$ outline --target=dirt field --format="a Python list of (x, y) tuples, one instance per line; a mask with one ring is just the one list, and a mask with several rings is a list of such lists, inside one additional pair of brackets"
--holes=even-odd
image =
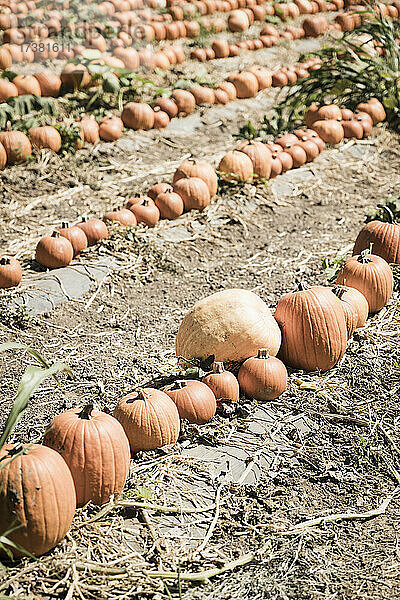
[[(85, 573), (72, 567), (74, 558), (99, 560), (110, 565), (118, 556), (118, 566), (131, 570), (133, 561), (121, 555), (123, 510), (115, 511), (113, 518), (82, 529), (77, 526), (95, 510), (81, 509), (67, 539), (56, 551), (37, 563), (28, 560), (0, 574), (0, 592), (11, 598), (143, 598), (317, 600), (352, 599), (375, 600), (400, 598), (398, 583), (400, 564), (398, 533), (400, 514), (398, 509), (400, 436), (398, 431), (400, 379), (399, 366), (400, 280), (397, 272), (397, 290), (389, 305), (352, 339), (341, 365), (324, 375), (291, 373), (289, 389), (274, 405), (288, 414), (304, 413), (312, 424), (312, 433), (301, 437), (286, 424), (281, 427), (292, 442), (297, 462), (282, 460), (278, 470), (264, 473), (257, 487), (224, 485), (219, 518), (206, 552), (200, 558), (161, 555), (144, 525), (142, 561), (150, 568), (163, 564), (164, 568), (196, 571), (234, 559), (246, 552), (257, 552), (253, 562), (201, 585), (173, 583), (118, 573)], [(398, 137), (383, 128), (377, 129), (371, 143), (348, 145), (347, 149), (326, 151), (308, 168), (312, 175), (279, 178), (268, 185), (223, 186), (217, 199), (204, 213), (185, 215), (172, 224), (162, 224), (153, 231), (140, 228), (136, 235), (113, 232), (112, 238), (81, 261), (91, 260), (96, 252), (125, 261), (124, 269), (108, 278), (96, 294), (67, 304), (42, 317), (12, 320), (7, 308), (7, 293), (0, 297), (0, 341), (21, 340), (41, 351), (49, 361), (67, 361), (75, 375), (73, 381), (63, 380), (62, 390), (49, 381), (37, 392), (14, 434), (14, 440), (36, 441), (51, 418), (62, 410), (91, 399), (111, 413), (118, 399), (138, 385), (175, 369), (174, 340), (181, 318), (196, 300), (224, 288), (239, 287), (254, 290), (271, 306), (301, 281), (327, 283), (320, 261), (350, 248), (367, 212), (385, 198), (396, 194), (400, 181), (400, 147)], [(169, 180), (176, 165), (188, 154), (215, 160), (235, 143), (233, 136), (249, 118), (260, 121), (260, 108), (247, 104), (228, 122), (213, 121), (213, 110), (205, 112), (203, 125), (191, 135), (130, 135), (120, 144), (104, 144), (65, 159), (44, 155), (40, 163), (8, 169), (1, 177), (0, 238), (2, 249), (16, 252), (27, 267), (35, 239), (65, 219), (72, 221), (84, 213), (99, 214), (164, 177)], [(1, 423), (8, 413), (19, 376), (28, 360), (20, 353), (0, 355)], [(293, 530), (294, 525), (315, 517), (345, 512), (345, 518), (307, 529)], [(381, 517), (349, 519), (348, 513), (365, 513), (379, 507), (387, 498), (391, 500)], [(225, 427), (241, 428), (242, 416), (218, 416), (223, 438)], [(145, 472), (127, 486), (149, 485)], [(188, 434), (194, 444), (202, 435), (194, 427)], [(152, 460), (162, 459), (163, 451), (150, 453)], [(135, 462), (138, 466), (147, 459), (141, 455)], [(186, 239), (177, 241), (184, 228)]]

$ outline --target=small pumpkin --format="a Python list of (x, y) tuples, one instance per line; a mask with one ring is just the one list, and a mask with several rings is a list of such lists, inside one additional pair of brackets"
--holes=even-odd
[(228, 21), (228, 27), (231, 32), (243, 32), (247, 30), (250, 26), (249, 19), (248, 15), (244, 11), (239, 9), (240, 10), (233, 10), (229, 16)]
[(258, 87), (259, 91), (272, 87), (272, 72), (265, 68), (255, 65), (254, 65), (248, 69), (248, 72), (252, 73), (256, 76), (258, 83)]
[(171, 97), (175, 102), (178, 108), (178, 114), (186, 116), (194, 112), (196, 106), (196, 102), (195, 98), (192, 93), (186, 90), (176, 89), (172, 92)]
[(280, 153), (276, 153), (274, 151), (271, 155), (271, 169), (270, 178), (274, 178), (282, 173), (283, 167), (282, 161), (279, 158)]
[(72, 245), (68, 239), (61, 237), (59, 232), (55, 231), (52, 235), (44, 236), (38, 243), (36, 248), (35, 259), (38, 263), (48, 268), (58, 268), (68, 266), (72, 261), (74, 253)]
[(214, 91), (215, 103), (217, 104), (226, 105), (230, 100), (228, 95), (224, 90), (217, 88)]
[(2, 143), (0, 143), (0, 169), (2, 169), (6, 166), (7, 162), (7, 154), (5, 149)]
[(99, 126), (99, 136), (102, 140), (110, 142), (116, 141), (121, 138), (124, 123), (119, 117), (113, 116), (109, 116), (102, 119)]
[(159, 194), (172, 191), (172, 188), (170, 184), (165, 182), (160, 183), (156, 184), (150, 188), (147, 194), (147, 196), (153, 200), (157, 199), (156, 198)]
[(314, 38), (318, 37), (323, 34), (328, 30), (329, 24), (326, 18), (321, 15), (316, 16), (312, 16), (306, 17), (303, 21), (302, 26), (305, 32), (305, 36)]
[(268, 349), (259, 349), (256, 356), (248, 358), (241, 366), (238, 373), (238, 381), (241, 389), (248, 397), (263, 401), (273, 400), (281, 395), (287, 389), (287, 371), (285, 365), (277, 358), (270, 355)]
[(150, 227), (155, 227), (159, 221), (160, 217), (160, 212), (154, 202), (151, 198), (143, 197), (140, 201), (130, 206), (129, 209), (135, 216), (138, 224), (142, 223)]
[(190, 91), (193, 95), (195, 99), (196, 105), (200, 106), (209, 105), (213, 105), (215, 102), (215, 97), (213, 89), (206, 86), (196, 85), (191, 88)]
[(274, 143), (279, 145), (283, 149), (287, 150), (286, 149), (292, 146), (298, 142), (298, 139), (296, 135), (291, 133), (287, 133), (280, 136), (275, 139)]
[(287, 85), (288, 85), (289, 81), (287, 74), (282, 70), (279, 70), (272, 73), (272, 87), (283, 87)]
[(150, 106), (145, 103), (129, 102), (124, 107), (121, 116), (123, 122), (126, 127), (136, 130), (142, 129), (143, 130), (149, 130), (153, 128), (154, 124), (154, 112)]
[(307, 288), (300, 284), (298, 291), (287, 294), (279, 300), (275, 313), (275, 318), (281, 328), (282, 334), (282, 343), (279, 356), (289, 366), (309, 371), (320, 370), (325, 371), (333, 367), (342, 357), (346, 349), (347, 339), (347, 329), (343, 309), (339, 301), (332, 293), (330, 289), (320, 286), (314, 286)]
[(354, 119), (346, 120), (341, 122), (343, 129), (345, 138), (350, 138), (362, 139), (364, 136), (364, 130), (361, 122)]
[(0, 132), (0, 142), (3, 146), (7, 155), (7, 162), (10, 164), (16, 164), (25, 161), (31, 155), (32, 151), (31, 143), (28, 138), (23, 132), (17, 131), (7, 131), (5, 132)]
[(43, 444), (58, 452), (65, 461), (71, 472), (75, 487), (78, 506), (82, 506), (90, 501), (97, 505), (107, 503), (111, 496), (122, 491), (129, 471), (130, 459), (130, 448), (128, 440), (121, 425), (114, 417), (94, 408), (94, 404), (88, 404), (83, 408), (75, 408), (64, 412), (53, 419), (44, 435)]
[(209, 188), (203, 179), (196, 177), (184, 177), (175, 182), (174, 187), (174, 191), (181, 196), (184, 204), (185, 211), (196, 209), (197, 210), (202, 210), (207, 207), (210, 203), (211, 198)]
[(316, 144), (320, 152), (325, 149), (325, 143), (313, 129), (299, 129), (294, 132), (295, 134), (300, 140), (305, 141), (309, 140)]
[(296, 168), (303, 166), (307, 161), (307, 155), (305, 150), (300, 144), (296, 144), (285, 150), (292, 158), (293, 162), (293, 167)]
[(229, 182), (247, 182), (252, 180), (254, 172), (253, 168), (253, 164), (250, 158), (245, 153), (234, 150), (225, 154), (220, 161), (218, 168), (220, 178)]
[(0, 288), (10, 288), (15, 287), (19, 285), (22, 279), (22, 269), (20, 264), (18, 260), (12, 257), (6, 256), (0, 256)]
[(104, 222), (97, 218), (92, 218), (87, 220), (85, 219), (80, 222), (76, 226), (83, 230), (87, 238), (89, 247), (96, 245), (100, 240), (109, 238), (109, 233), (107, 227)]
[[(95, 119), (88, 117), (84, 117), (79, 123), (83, 134), (84, 142), (92, 144), (96, 144), (99, 140), (100, 136), (99, 135), (99, 125)], [(104, 128), (103, 130), (103, 136), (104, 134)]]
[(130, 394), (119, 401), (113, 413), (114, 417), (120, 422), (129, 441), (132, 452), (157, 448), (174, 443), (178, 440), (180, 428), (180, 420), (177, 407), (169, 396), (165, 392), (151, 388), (143, 388)]
[(313, 123), (312, 127), (317, 133), (323, 141), (332, 145), (336, 145), (340, 143), (344, 137), (344, 132), (342, 124), (335, 120), (319, 120)]
[(355, 120), (361, 124), (363, 128), (363, 137), (368, 137), (371, 135), (373, 128), (373, 122), (371, 117), (368, 113), (362, 112), (357, 112), (355, 115)]
[(372, 221), (364, 225), (358, 235), (353, 250), (353, 255), (358, 255), (364, 250), (372, 246), (374, 254), (384, 259), (389, 263), (400, 264), (400, 225), (395, 221), (393, 213), (388, 207), (384, 207), (386, 213), (388, 214), (389, 222), (385, 222), (377, 220)]
[(38, 83), (40, 87), (41, 96), (46, 97), (58, 97), (62, 83), (60, 78), (57, 74), (52, 71), (47, 70), (35, 74), (34, 76)]
[(288, 171), (293, 168), (294, 164), (293, 157), (289, 153), (288, 149), (287, 151), (283, 151), (278, 153), (277, 156), (281, 164), (281, 171), (282, 173), (286, 173)]
[[(37, 556), (44, 554), (54, 547), (64, 538), (72, 523), (76, 506), (76, 496), (74, 484), (69, 468), (60, 455), (52, 449), (38, 444), (18, 445), (9, 444), (0, 449), (0, 514), (0, 536), (4, 535), (13, 525), (13, 530), (2, 538), (2, 543), (15, 559), (25, 555), (17, 547)], [(0, 557), (10, 559), (4, 550), (0, 550)], [(12, 543), (7, 545), (7, 539)]]
[(170, 118), (175, 118), (178, 114), (178, 107), (175, 101), (169, 98), (162, 97), (157, 99), (155, 106), (159, 106), (161, 110), (167, 113)]
[(230, 49), (228, 40), (221, 38), (222, 39), (215, 40), (212, 44), (212, 48), (214, 51), (216, 59), (217, 58), (225, 58), (229, 57), (230, 53)]
[(236, 88), (235, 85), (231, 82), (225, 81), (220, 83), (217, 87), (217, 88), (222, 90), (226, 92), (228, 95), (230, 101), (236, 100), (237, 96)]
[(6, 102), (9, 98), (18, 96), (18, 89), (13, 83), (6, 79), (2, 78), (0, 78), (0, 102)]
[(380, 311), (392, 296), (394, 284), (393, 275), (389, 265), (382, 257), (371, 254), (367, 249), (362, 251), (360, 255), (353, 256), (346, 261), (339, 272), (337, 278), (337, 284), (344, 285), (354, 288), (361, 292), (367, 300), (370, 314)]
[(218, 178), (212, 165), (204, 161), (192, 159), (186, 159), (176, 170), (173, 177), (173, 185), (182, 178), (193, 177), (197, 177), (203, 180), (207, 185), (211, 197), (216, 195), (218, 187)]
[(247, 71), (235, 74), (229, 77), (228, 81), (234, 84), (236, 90), (237, 98), (242, 99), (250, 98), (255, 96), (258, 92), (259, 88), (258, 80), (254, 73), (246, 72)]
[(342, 307), (344, 311), (349, 340), (351, 338), (355, 330), (365, 325), (368, 315), (369, 310), (368, 303), (366, 299), (361, 292), (354, 288), (348, 287), (344, 285), (337, 285), (332, 288), (332, 292), (338, 297), (342, 304)]
[(374, 125), (378, 124), (386, 119), (386, 113), (384, 108), (382, 104), (376, 99), (371, 99), (367, 102), (364, 102), (357, 105), (356, 110), (357, 111), (366, 113), (370, 115), (372, 119)]
[(103, 219), (105, 223), (110, 221), (119, 224), (123, 226), (137, 226), (137, 221), (136, 217), (130, 209), (124, 208), (120, 208), (109, 212), (105, 213)]
[(212, 371), (202, 378), (202, 382), (208, 386), (211, 389), (215, 396), (216, 400), (227, 400), (237, 403), (239, 400), (239, 384), (237, 379), (234, 374), (229, 371), (225, 370), (223, 362), (214, 362), (212, 365)]
[(177, 218), (183, 213), (184, 209), (184, 204), (182, 199), (180, 195), (174, 192), (170, 187), (170, 191), (166, 191), (158, 194), (154, 201), (158, 209), (159, 209), (161, 218), (166, 219), (172, 220)]
[(154, 120), (153, 127), (156, 129), (164, 129), (168, 126), (170, 122), (170, 118), (168, 114), (160, 109), (157, 105), (154, 109)]
[(39, 83), (35, 77), (31, 75), (17, 75), (12, 82), (16, 87), (18, 91), (18, 96), (26, 95), (30, 95), (41, 96), (41, 89)]
[(89, 85), (91, 78), (89, 73), (86, 67), (81, 64), (77, 64), (69, 63), (65, 65), (65, 66), (61, 74), (61, 81), (67, 88), (76, 90), (78, 89), (87, 87)]
[(44, 126), (42, 127), (34, 127), (29, 130), (29, 134), (30, 140), (33, 146), (39, 149), (49, 149), (54, 152), (58, 152), (61, 147), (62, 141), (60, 133), (53, 127), (49, 126)]
[(214, 394), (210, 388), (204, 383), (194, 380), (179, 380), (168, 386), (162, 390), (173, 400), (178, 410), (180, 419), (187, 419), (190, 423), (203, 424), (212, 419), (216, 411), (216, 399)]
[(271, 162), (272, 160), (271, 153), (267, 147), (262, 142), (258, 142), (253, 140), (249, 140), (241, 143), (235, 149), (242, 152), (248, 156), (252, 162), (253, 166), (253, 173), (259, 177), (265, 179), (269, 179), (271, 172)]
[(68, 240), (71, 244), (73, 248), (73, 253), (74, 257), (80, 254), (81, 251), (85, 250), (88, 246), (88, 241), (86, 236), (83, 230), (76, 226), (69, 227), (68, 223), (63, 222), (61, 227), (58, 231), (60, 235)]
[(306, 154), (307, 162), (311, 162), (317, 158), (320, 153), (318, 146), (314, 141), (310, 140), (301, 140), (297, 142), (298, 147), (299, 146), (304, 150)]

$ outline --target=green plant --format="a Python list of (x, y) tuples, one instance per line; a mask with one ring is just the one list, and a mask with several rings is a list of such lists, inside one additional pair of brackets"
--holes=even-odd
[(390, 198), (383, 199), (377, 207), (378, 208), (367, 210), (365, 222), (367, 223), (372, 221), (377, 220), (384, 222), (390, 222), (390, 213), (384, 208), (387, 207), (391, 211), (395, 219), (396, 220), (400, 220), (400, 197), (390, 197)]
[[(19, 383), (17, 393), (14, 402), (3, 429), (0, 438), (0, 451), (6, 443), (8, 438), (18, 423), (26, 409), (30, 398), (34, 391), (39, 387), (43, 380), (49, 377), (54, 377), (59, 384), (56, 374), (63, 371), (72, 376), (72, 373), (67, 365), (63, 363), (55, 363), (51, 365), (35, 350), (23, 343), (15, 342), (0, 343), (0, 353), (10, 350), (17, 350), (22, 349), (29, 353), (41, 366), (36, 366), (32, 365), (27, 367)], [(11, 560), (12, 556), (11, 548), (21, 553), (33, 556), (8, 538), (20, 526), (11, 523), (9, 529), (1, 533), (0, 538), (0, 552), (5, 553)], [(0, 466), (0, 470), (4, 469), (8, 463), (24, 453), (25, 449), (22, 447), (13, 454), (11, 460), (3, 462)]]
[[(397, 43), (400, 27), (397, 21), (390, 21), (380, 14), (374, 15), (371, 4), (369, 9), (357, 12), (361, 17), (367, 19), (357, 30), (358, 35), (363, 35), (363, 42), (357, 42), (353, 32), (347, 32), (333, 45), (311, 54), (321, 58), (322, 62), (319, 68), (310, 72), (310, 76), (290, 88), (276, 110), (278, 115), (284, 115), (286, 128), (293, 128), (302, 120), (305, 110), (314, 102), (320, 104), (335, 101), (353, 110), (360, 103), (372, 97), (378, 98), (385, 107), (389, 124), (396, 129), (400, 126), (400, 91), (399, 87), (400, 65), (400, 49)], [(376, 48), (381, 49), (381, 55), (377, 53)]]

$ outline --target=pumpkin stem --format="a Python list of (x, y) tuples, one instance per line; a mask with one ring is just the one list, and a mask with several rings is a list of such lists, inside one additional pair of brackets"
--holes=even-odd
[(57, 231), (53, 231), (53, 234), (52, 232), (51, 237), (55, 238), (59, 238), (60, 237), (60, 233)]
[(262, 359), (266, 359), (270, 358), (270, 356), (269, 349), (265, 348), (261, 348), (263, 349), (258, 349), (257, 358)]
[(78, 415), (79, 418), (88, 420), (91, 418), (91, 414), (94, 408), (94, 404), (92, 403), (88, 403), (88, 404), (84, 406), (84, 407)]
[(388, 206), (384, 205), (378, 205), (378, 207), (382, 209), (387, 214), (389, 223), (391, 224), (395, 224), (396, 222), (394, 215), (392, 211)]
[(372, 243), (370, 249), (366, 249), (361, 252), (357, 260), (361, 263), (364, 264), (372, 262), (372, 260), (370, 256), (372, 252)]
[(213, 374), (214, 373), (222, 373), (225, 371), (223, 362), (213, 362), (212, 367)]
[(4, 266), (5, 265), (10, 265), (11, 263), (11, 258), (7, 256), (2, 256), (0, 259), (0, 265)]
[(304, 291), (308, 289), (309, 287), (307, 283), (303, 281), (304, 282), (299, 282), (298, 287), (298, 291)]

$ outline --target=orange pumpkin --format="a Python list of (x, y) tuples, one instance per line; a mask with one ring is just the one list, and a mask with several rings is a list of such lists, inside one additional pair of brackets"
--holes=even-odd
[[(0, 537), (13, 527), (13, 531), (7, 534), (6, 539), (2, 538), (2, 542), (15, 559), (25, 555), (13, 546), (7, 544), (7, 540), (34, 555), (42, 555), (54, 547), (64, 538), (72, 523), (76, 506), (76, 497), (74, 483), (68, 466), (59, 454), (50, 448), (36, 444), (21, 446), (9, 444), (0, 449), (0, 462), (3, 466), (0, 470)], [(9, 558), (4, 550), (0, 550), (0, 557)]]
[(254, 174), (263, 179), (269, 179), (271, 172), (271, 162), (272, 160), (271, 153), (265, 145), (261, 142), (249, 140), (239, 144), (235, 149), (242, 152), (248, 156), (252, 162)]
[(379, 256), (373, 255), (367, 250), (363, 250), (360, 255), (354, 256), (346, 261), (342, 267), (337, 277), (337, 284), (344, 285), (354, 288), (361, 292), (367, 300), (369, 308), (369, 312), (374, 313), (380, 310), (385, 306), (392, 295), (394, 285), (393, 274), (387, 262)]
[(114, 411), (113, 415), (121, 424), (129, 441), (132, 452), (157, 448), (174, 443), (178, 440), (180, 428), (179, 414), (176, 406), (169, 396), (162, 391), (150, 388), (144, 388), (130, 394), (119, 401)]
[(306, 290), (302, 285), (299, 291), (287, 294), (279, 300), (275, 313), (275, 318), (280, 326), (282, 333), (282, 343), (279, 355), (284, 363), (292, 367), (309, 371), (320, 370), (325, 371), (333, 367), (342, 357), (346, 349), (347, 339), (347, 331), (344, 313), (340, 302), (332, 293), (330, 289), (320, 286), (312, 286)]
[(124, 107), (121, 116), (123, 122), (126, 127), (136, 130), (140, 129), (149, 130), (153, 128), (154, 124), (154, 112), (148, 104), (144, 103), (129, 102)]
[(212, 366), (212, 372), (203, 377), (202, 382), (206, 384), (213, 392), (217, 400), (228, 400), (234, 402), (239, 402), (239, 384), (234, 374), (225, 370), (223, 362), (214, 362)]
[(372, 246), (374, 254), (384, 259), (389, 263), (400, 264), (400, 225), (395, 222), (393, 214), (390, 210), (386, 208), (389, 219), (388, 223), (377, 220), (371, 221), (363, 226), (357, 237), (353, 251), (353, 255), (358, 255), (364, 250)]
[(247, 182), (252, 180), (254, 172), (252, 160), (244, 153), (236, 150), (227, 152), (222, 158), (219, 164), (218, 169), (220, 178), (229, 182)]
[(19, 131), (7, 131), (5, 132), (0, 132), (0, 142), (3, 146), (7, 155), (7, 162), (10, 164), (16, 164), (25, 161), (31, 155), (32, 151), (30, 142), (27, 136), (23, 133)]
[(355, 330), (365, 325), (368, 315), (369, 308), (366, 298), (357, 289), (345, 286), (338, 285), (331, 289), (334, 294), (338, 297), (342, 304), (345, 316), (347, 330), (349, 339), (351, 338)]
[(272, 400), (280, 396), (286, 390), (287, 384), (287, 371), (285, 365), (277, 358), (270, 355), (268, 349), (258, 349), (257, 356), (248, 358), (241, 366), (238, 373), (238, 381), (241, 389), (248, 397), (263, 401)]
[(29, 130), (29, 135), (31, 143), (33, 146), (39, 149), (49, 149), (54, 152), (58, 152), (61, 148), (62, 140), (60, 134), (54, 127), (48, 126), (44, 126), (42, 127), (34, 127)]
[(215, 415), (216, 409), (216, 399), (214, 394), (210, 388), (205, 384), (199, 381), (193, 380), (179, 380), (174, 383), (166, 387), (163, 391), (172, 399), (176, 406), (181, 419), (187, 419), (190, 423), (203, 424), (209, 421)]
[(173, 184), (174, 184), (181, 179), (189, 177), (197, 177), (203, 180), (207, 185), (211, 197), (216, 196), (218, 185), (218, 179), (214, 169), (211, 164), (207, 163), (208, 162), (192, 159), (186, 159), (176, 170), (173, 177)]
[(113, 417), (94, 408), (93, 404), (88, 404), (83, 409), (77, 408), (69, 410), (59, 415), (51, 422), (44, 435), (43, 444), (58, 452), (65, 461), (70, 470), (74, 481), (78, 506), (82, 506), (90, 501), (97, 505), (107, 503), (111, 496), (122, 491), (129, 471), (130, 459), (130, 449), (128, 440), (120, 423)]
[(12, 257), (6, 256), (0, 256), (0, 288), (10, 288), (18, 286), (22, 279), (22, 269), (20, 264), (18, 260)]

